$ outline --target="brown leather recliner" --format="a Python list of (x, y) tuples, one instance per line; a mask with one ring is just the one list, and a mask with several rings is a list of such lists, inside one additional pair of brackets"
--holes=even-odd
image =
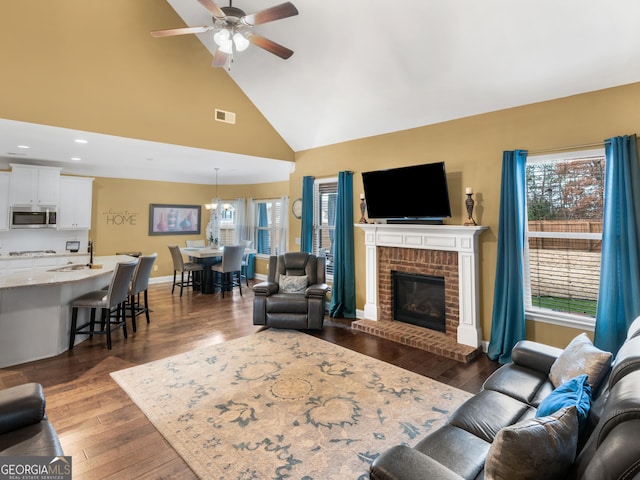
[[(325, 300), (329, 287), (326, 283), (325, 258), (302, 252), (289, 252), (282, 255), (270, 256), (268, 279), (254, 286), (254, 301), (253, 324), (276, 328), (305, 329), (323, 329)], [(306, 276), (306, 280), (301, 277)]]

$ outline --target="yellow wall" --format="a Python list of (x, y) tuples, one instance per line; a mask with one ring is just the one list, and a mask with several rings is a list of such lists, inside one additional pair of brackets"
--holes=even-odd
[[(12, 1), (0, 1), (0, 118), (29, 122), (133, 138), (292, 161), (295, 154), (222, 68), (211, 68), (211, 55), (194, 34), (167, 38), (152, 38), (149, 31), (185, 25), (165, 0), (111, 0), (103, 2), (71, 0), (41, 1)], [(231, 125), (214, 121), (214, 108), (236, 112), (237, 124)]]
[[(448, 122), (329, 146), (296, 153), (296, 171), (290, 178), (292, 199), (300, 196), (303, 175), (311, 175), (319, 178), (336, 176), (339, 171), (354, 170), (354, 221), (359, 220), (359, 196), (363, 191), (360, 173), (364, 171), (438, 161), (446, 162), (453, 216), (447, 223), (461, 225), (466, 217), (464, 187), (473, 187), (476, 203), (475, 216), (477, 223), (490, 227), (480, 238), (480, 281), (481, 321), (484, 339), (489, 340), (497, 253), (497, 237), (502, 151), (519, 148), (532, 151), (556, 147), (588, 144), (601, 141), (612, 136), (640, 132), (640, 83), (471, 117)], [(528, 337), (563, 347), (576, 334), (575, 330), (538, 323), (528, 322)], [(355, 229), (355, 240), (357, 308), (363, 308), (365, 300), (365, 264), (363, 231)], [(299, 234), (300, 222), (292, 217), (290, 246)]]
[[(202, 208), (201, 235), (159, 235), (149, 236), (149, 204), (162, 204), (203, 205), (210, 202), (215, 195), (215, 186), (166, 182), (117, 179), (100, 177), (94, 180), (93, 195), (92, 228), (89, 237), (94, 241), (96, 255), (111, 255), (117, 252), (139, 251), (145, 254), (158, 252), (157, 264), (158, 270), (152, 273), (152, 277), (172, 275), (173, 268), (167, 245), (185, 246), (185, 240), (205, 239), (205, 229), (209, 219), (207, 212)], [(218, 185), (218, 196), (223, 199), (233, 199), (241, 197), (266, 198), (275, 198), (287, 194), (288, 182), (276, 182), (267, 184), (251, 185)], [(260, 273), (266, 269), (262, 262), (258, 262), (257, 268)]]

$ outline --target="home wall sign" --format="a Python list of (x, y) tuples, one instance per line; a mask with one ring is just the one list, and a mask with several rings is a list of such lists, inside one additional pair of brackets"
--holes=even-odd
[(106, 220), (106, 224), (112, 226), (133, 226), (137, 225), (137, 217), (140, 212), (132, 212), (127, 210), (121, 211), (115, 211), (110, 209), (107, 211), (103, 212), (103, 217), (104, 216)]

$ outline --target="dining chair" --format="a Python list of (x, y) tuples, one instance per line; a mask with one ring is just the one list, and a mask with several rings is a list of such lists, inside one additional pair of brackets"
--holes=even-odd
[[(186, 240), (185, 243), (186, 247), (191, 248), (202, 248), (206, 247), (205, 240), (201, 239), (197, 240)], [(196, 263), (196, 258), (192, 256), (189, 256), (189, 262)]]
[[(222, 262), (211, 266), (214, 288), (218, 286), (221, 287), (223, 299), (225, 294), (225, 290), (229, 289), (232, 291), (234, 286), (238, 286), (240, 290), (240, 294), (242, 297), (241, 277), (240, 279), (242, 259), (245, 246), (241, 245), (234, 245), (224, 246), (222, 258)], [(237, 281), (234, 279), (237, 273)], [(220, 282), (216, 279), (220, 276)]]
[(201, 247), (205, 247), (205, 240), (201, 239), (199, 240), (187, 240), (185, 241), (186, 247), (196, 247), (200, 248)]
[[(73, 349), (76, 334), (87, 334), (90, 338), (95, 334), (105, 334), (107, 338), (107, 347), (110, 351), (112, 347), (112, 329), (122, 327), (124, 337), (127, 338), (126, 318), (124, 305), (128, 295), (130, 283), (138, 262), (117, 263), (108, 289), (89, 292), (71, 301), (72, 315), (70, 333), (69, 350)], [(77, 327), (77, 315), (80, 308), (90, 309), (90, 317), (89, 321)], [(95, 329), (97, 308), (102, 312), (99, 331)]]
[[(179, 246), (175, 245), (168, 245), (172, 258), (174, 270), (173, 278), (172, 293), (173, 294), (176, 286), (180, 286), (180, 297), (182, 297), (183, 292), (183, 288), (191, 286), (193, 288), (196, 284), (201, 290), (201, 280), (196, 281), (194, 272), (201, 272), (204, 270), (202, 265), (194, 262), (184, 262), (184, 260), (181, 252)], [(177, 272), (180, 272), (180, 281), (176, 280)], [(187, 279), (185, 280), (184, 275), (186, 271), (187, 275)]]
[(250, 240), (244, 240), (240, 242), (245, 246), (242, 258), (241, 268), (240, 279), (244, 278), (246, 283), (247, 288), (249, 286), (248, 281), (248, 269), (249, 255), (248, 250), (251, 249), (253, 242)]
[[(132, 277), (128, 294), (128, 302), (131, 315), (133, 332), (137, 331), (136, 317), (144, 313), (145, 314), (147, 323), (150, 323), (148, 300), (148, 288), (149, 280), (152, 269), (157, 257), (157, 252), (153, 254), (139, 257), (138, 263)], [(143, 294), (143, 303), (140, 302), (140, 295)]]

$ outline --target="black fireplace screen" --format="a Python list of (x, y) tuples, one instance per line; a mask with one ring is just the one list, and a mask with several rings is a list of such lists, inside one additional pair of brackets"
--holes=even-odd
[(393, 285), (393, 311), (395, 320), (408, 323), (442, 332), (446, 332), (445, 285), (444, 278), (433, 276), (392, 271)]

